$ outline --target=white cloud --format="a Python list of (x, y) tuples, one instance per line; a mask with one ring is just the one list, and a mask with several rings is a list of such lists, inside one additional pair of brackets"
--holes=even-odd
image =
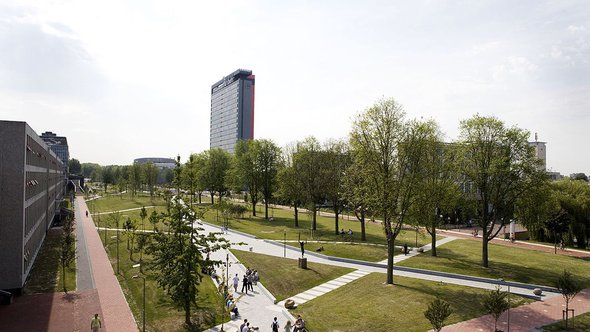
[(585, 31), (585, 27), (581, 25), (580, 26), (570, 25), (569, 27), (568, 25), (568, 30), (572, 33), (582, 32)]
[(506, 79), (510, 77), (514, 78), (515, 77), (524, 78), (534, 73), (538, 70), (538, 65), (531, 62), (525, 57), (519, 56), (510, 56), (501, 64), (497, 65), (493, 67), (492, 75), (495, 80), (500, 81)]

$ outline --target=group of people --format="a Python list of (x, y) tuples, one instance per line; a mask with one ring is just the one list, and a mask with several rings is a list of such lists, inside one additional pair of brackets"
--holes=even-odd
[[(283, 327), (282, 331), (287, 332), (308, 332), (305, 326), (305, 322), (299, 314), (294, 324), (288, 319)], [(244, 321), (239, 328), (239, 332), (250, 332), (257, 331), (258, 327), (251, 326), (250, 322), (245, 318)], [(278, 321), (277, 317), (274, 317), (270, 327), (272, 332), (279, 332), (281, 327)]]
[(353, 236), (353, 232), (349, 227), (349, 229), (346, 233), (343, 228), (342, 228), (340, 232), (341, 239), (345, 240), (344, 239), (346, 234), (347, 241), (348, 240), (352, 241)]
[(239, 313), (236, 302), (233, 297), (233, 296), (228, 293), (226, 293), (226, 307), (233, 313), (235, 317), (239, 317)]
[[(259, 278), (258, 272), (255, 270), (253, 270), (248, 267), (245, 275), (243, 276), (242, 281), (242, 285), (241, 292), (247, 294), (249, 290), (253, 291), (253, 285), (257, 285)], [(239, 274), (236, 274), (233, 279), (233, 281), (234, 291), (237, 292), (238, 287), (240, 279), (238, 275)]]

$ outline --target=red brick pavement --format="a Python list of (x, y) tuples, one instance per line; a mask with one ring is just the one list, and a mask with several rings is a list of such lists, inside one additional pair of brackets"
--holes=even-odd
[[(115, 275), (111, 264), (97, 232), (91, 217), (82, 217), (84, 223), (86, 242), (87, 246), (96, 287), (98, 294), (103, 315), (102, 316), (103, 329), (100, 331), (137, 331), (138, 329), (134, 318), (117, 279)], [(86, 211), (87, 207), (83, 198), (79, 197), (75, 199), (77, 208)]]
[[(510, 310), (510, 332), (521, 332), (530, 331), (545, 325), (550, 324), (562, 319), (562, 312), (565, 308), (563, 297), (557, 296), (544, 301), (540, 301), (518, 307)], [(486, 315), (481, 317), (450, 325), (442, 329), (443, 332), (466, 332), (493, 331), (494, 321), (490, 315)], [(586, 289), (576, 296), (570, 304), (570, 308), (575, 310), (575, 315), (579, 315), (590, 311), (590, 289)], [(503, 313), (498, 322), (498, 329), (507, 330), (507, 313)]]
[(0, 306), (0, 331), (47, 331), (54, 332), (90, 330), (90, 320), (96, 312), (102, 317), (102, 313), (98, 299), (97, 290), (89, 290), (82, 292), (70, 292), (67, 294), (62, 293), (40, 294), (22, 296), (14, 298), (14, 303), (10, 305)]

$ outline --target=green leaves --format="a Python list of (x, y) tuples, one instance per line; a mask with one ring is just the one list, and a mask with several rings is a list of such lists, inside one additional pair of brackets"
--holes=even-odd
[(434, 301), (429, 304), (428, 309), (424, 312), (424, 316), (428, 319), (431, 324), (436, 332), (439, 332), (444, 326), (444, 321), (452, 314), (452, 310), (450, 307), (449, 303), (439, 299), (435, 299)]

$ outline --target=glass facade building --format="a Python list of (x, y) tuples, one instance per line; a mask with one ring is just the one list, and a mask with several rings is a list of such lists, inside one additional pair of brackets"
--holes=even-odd
[(254, 108), (255, 86), (255, 77), (250, 70), (239, 69), (212, 85), (211, 90), (211, 109), (210, 132), (210, 148), (221, 148), (231, 153), (234, 153), (234, 148), (238, 140), (243, 139), (253, 139), (254, 135)]

